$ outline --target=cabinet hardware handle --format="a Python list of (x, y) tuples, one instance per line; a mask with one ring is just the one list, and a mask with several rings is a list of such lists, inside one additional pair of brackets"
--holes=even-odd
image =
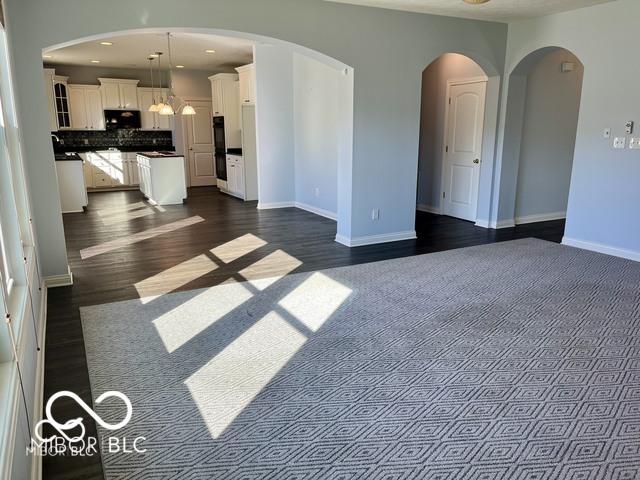
[(478, 159), (474, 159), (473, 162), (475, 164), (479, 164), (480, 162), (480, 160)]

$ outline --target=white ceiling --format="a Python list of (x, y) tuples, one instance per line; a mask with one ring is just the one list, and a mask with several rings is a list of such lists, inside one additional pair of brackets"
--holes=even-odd
[(334, 2), (401, 10), (424, 13), (502, 22), (507, 22), (557, 13), (608, 2), (615, 0), (490, 0), (487, 4), (472, 5), (464, 3), (463, 0), (325, 0)]
[[(167, 41), (166, 34), (149, 33), (119, 36), (78, 44), (47, 52), (53, 58), (42, 58), (47, 65), (69, 65), (110, 67), (115, 68), (149, 68), (148, 58), (149, 54), (158, 51), (164, 52), (161, 58), (163, 69), (168, 68)], [(242, 39), (204, 34), (171, 33), (171, 44), (173, 65), (182, 65), (189, 70), (228, 71), (235, 67), (247, 64), (252, 62), (252, 42)], [(101, 40), (114, 42), (112, 46), (104, 46), (100, 44)], [(204, 53), (207, 48), (216, 50), (215, 54)], [(93, 64), (91, 60), (99, 60), (100, 64)]]

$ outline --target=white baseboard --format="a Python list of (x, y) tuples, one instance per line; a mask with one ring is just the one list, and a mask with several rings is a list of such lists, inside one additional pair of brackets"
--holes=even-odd
[(493, 229), (498, 229), (511, 228), (515, 227), (515, 221), (510, 219), (508, 220), (493, 221), (481, 220), (477, 220), (476, 225), (481, 227)]
[(60, 287), (69, 286), (73, 285), (73, 274), (68, 266), (68, 273), (61, 275), (49, 276), (44, 278), (44, 284), (46, 288), (53, 288)]
[(515, 224), (517, 225), (549, 221), (565, 219), (566, 217), (566, 211), (561, 212), (556, 212), (518, 217), (515, 218)]
[(416, 208), (417, 208), (418, 211), (440, 215), (440, 208), (424, 204), (417, 204)]
[(355, 247), (376, 244), (393, 242), (407, 240), (416, 239), (417, 237), (415, 230), (410, 231), (397, 232), (385, 234), (357, 237), (351, 238), (341, 235), (337, 235), (335, 241), (349, 247)]
[(562, 244), (568, 246), (614, 256), (640, 262), (640, 251), (629, 250), (593, 242), (589, 242), (568, 237), (565, 236), (562, 241)]
[[(36, 367), (34, 396), (33, 417), (33, 421), (36, 422), (43, 418), (44, 390), (45, 355), (47, 308), (47, 301), (48, 291), (46, 285), (43, 284), (42, 289), (40, 311), (40, 321), (39, 319), (40, 330), (39, 334), (40, 350)], [(32, 480), (42, 480), (42, 456), (38, 455), (33, 455), (31, 474)]]
[(305, 203), (299, 202), (295, 202), (295, 207), (326, 218), (333, 220), (337, 220), (337, 214), (333, 212), (320, 208)]
[(295, 202), (291, 201), (289, 202), (284, 202), (262, 203), (258, 203), (257, 208), (257, 209), (264, 210), (273, 209), (286, 208), (295, 207)]

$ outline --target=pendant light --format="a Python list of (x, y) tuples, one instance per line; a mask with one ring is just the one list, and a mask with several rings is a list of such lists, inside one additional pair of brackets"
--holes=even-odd
[(160, 90), (158, 102), (156, 106), (157, 109), (155, 111), (159, 113), (160, 111), (164, 106), (162, 91), (162, 81), (161, 58), (162, 52), (156, 52), (156, 53), (158, 60), (159, 83), (159, 90)]
[(149, 112), (156, 112), (158, 111), (158, 107), (156, 103), (155, 96), (154, 82), (153, 71), (153, 61), (154, 59), (151, 55), (148, 59), (150, 64), (150, 76), (151, 80), (152, 98), (152, 104), (148, 109)]
[(196, 115), (195, 109), (187, 101), (183, 106), (181, 99), (176, 96), (173, 91), (173, 67), (171, 43), (171, 35), (169, 31), (167, 34), (167, 46), (169, 66), (168, 73), (168, 87), (167, 101), (160, 109), (158, 113), (161, 115), (174, 115), (181, 110), (181, 114), (187, 116)]

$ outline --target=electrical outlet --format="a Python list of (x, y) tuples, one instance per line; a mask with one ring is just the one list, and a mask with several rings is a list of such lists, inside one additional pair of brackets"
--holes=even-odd
[(640, 138), (636, 138), (631, 138), (629, 145), (629, 148), (632, 149), (640, 149)]
[(603, 138), (607, 139), (611, 137), (611, 128), (605, 128), (603, 131)]
[(616, 137), (614, 140), (613, 148), (616, 149), (625, 149), (626, 147), (626, 137)]
[(89, 143), (88, 139), (84, 139), (83, 141), (84, 145), (88, 145)]
[(373, 209), (372, 212), (372, 220), (375, 221), (379, 220), (380, 216), (380, 210), (378, 209)]
[(628, 121), (625, 125), (625, 130), (627, 134), (632, 134), (634, 129), (634, 121)]
[(317, 186), (315, 189), (315, 197), (319, 197), (320, 195), (320, 190)]

